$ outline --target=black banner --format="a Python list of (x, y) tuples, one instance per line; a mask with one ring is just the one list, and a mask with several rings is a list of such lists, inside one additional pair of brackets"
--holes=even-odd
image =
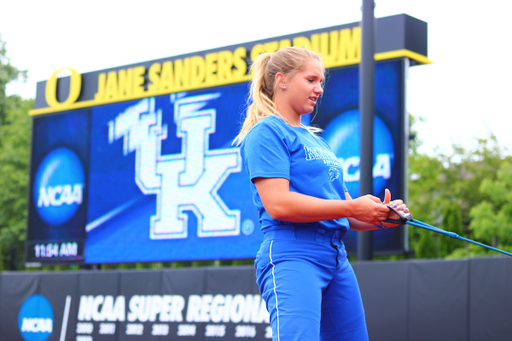
[[(66, 272), (56, 273), (0, 273), (0, 340), (40, 341), (165, 340), (270, 340), (271, 335), (266, 308), (256, 285), (254, 269), (250, 267), (221, 268)], [(512, 295), (510, 291), (512, 283), (512, 259), (500, 257), (448, 261), (443, 260), (384, 262), (355, 262), (353, 266), (359, 281), (366, 312), (368, 330), (372, 340), (508, 340), (512, 334)]]
[[(254, 270), (249, 267), (187, 269), (152, 271), (98, 271), (71, 273), (41, 273), (35, 274), (5, 273), (0, 278), (0, 334), (10, 340), (40, 341), (45, 340), (75, 340), (80, 341), (125, 340), (206, 340), (212, 337), (221, 340), (233, 340), (241, 338), (250, 338), (256, 340), (266, 340), (271, 336), (268, 313), (259, 293), (255, 280)], [(51, 312), (43, 310), (46, 299), (49, 303)]]

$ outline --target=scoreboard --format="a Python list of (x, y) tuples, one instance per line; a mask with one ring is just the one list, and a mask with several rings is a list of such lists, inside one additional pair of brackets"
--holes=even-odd
[[(357, 23), (323, 29), (111, 69), (81, 74), (69, 67), (70, 76), (59, 78), (60, 70), (56, 71), (48, 81), (38, 83), (35, 107), (31, 112), (33, 123), (26, 258), (27, 262), (75, 262), (94, 263), (254, 258), (262, 239), (257, 211), (251, 199), (248, 175), (243, 171), (238, 147), (231, 144), (243, 121), (250, 78), (248, 68), (257, 55), (287, 46), (305, 46), (322, 54), (327, 70), (325, 93), (316, 111), (304, 119), (304, 123), (318, 126), (343, 166), (345, 182), (352, 197), (359, 197), (359, 161), (360, 129), (358, 104), (359, 90), (360, 29)], [(382, 197), (385, 188), (389, 188), (395, 197), (406, 196), (406, 154), (408, 138), (405, 110), (405, 79), (408, 66), (430, 62), (426, 56), (426, 23), (406, 15), (377, 19), (378, 26), (375, 83), (374, 164), (374, 194)], [(404, 230), (398, 228), (375, 231), (374, 253), (398, 253), (404, 250)], [(355, 251), (357, 234), (351, 232), (343, 239), (350, 253)]]

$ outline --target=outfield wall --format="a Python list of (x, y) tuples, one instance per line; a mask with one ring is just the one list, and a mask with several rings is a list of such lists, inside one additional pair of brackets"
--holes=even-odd
[[(0, 275), (0, 340), (25, 340), (29, 341), (66, 340), (90, 341), (95, 340), (232, 340), (244, 339), (269, 340), (268, 316), (254, 280), (254, 269), (250, 267), (225, 267), (219, 268), (105, 271), (52, 272), (5, 272)], [(512, 259), (501, 257), (454, 260), (422, 260), (387, 262), (355, 262), (353, 266), (358, 276), (365, 306), (369, 331), (371, 340), (508, 340), (512, 334)]]

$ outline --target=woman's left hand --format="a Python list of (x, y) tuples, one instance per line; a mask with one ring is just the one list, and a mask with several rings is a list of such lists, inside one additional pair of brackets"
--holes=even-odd
[[(385, 195), (383, 203), (385, 205), (392, 205), (396, 210), (408, 213), (409, 211), (405, 203), (400, 199), (395, 200), (391, 201), (391, 194), (389, 190), (385, 188)], [(390, 219), (400, 219), (400, 216), (393, 211), (391, 209), (387, 218)], [(384, 222), (382, 222), (382, 225), (386, 228), (395, 227), (399, 225), (399, 224), (390, 223)]]

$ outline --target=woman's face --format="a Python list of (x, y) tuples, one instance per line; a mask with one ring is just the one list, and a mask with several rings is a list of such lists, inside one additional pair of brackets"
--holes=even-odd
[(313, 112), (315, 106), (320, 96), (323, 92), (322, 84), (324, 75), (321, 63), (317, 59), (313, 59), (305, 63), (303, 70), (296, 73), (288, 80), (283, 80), (283, 83), (286, 88), (281, 92), (282, 98), (286, 105), (298, 115), (304, 115)]

